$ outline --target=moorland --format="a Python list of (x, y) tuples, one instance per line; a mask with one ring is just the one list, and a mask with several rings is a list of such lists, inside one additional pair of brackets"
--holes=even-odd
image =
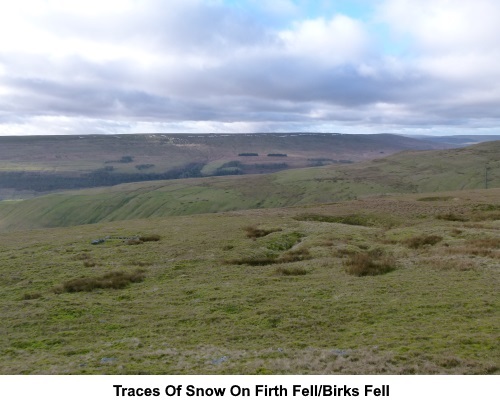
[(267, 134), (142, 134), (67, 136), (0, 136), (0, 200), (27, 198), (50, 192), (144, 181), (197, 177), (268, 173), (294, 168), (350, 163), (391, 154), (403, 150), (439, 149), (454, 146), (448, 143), (435, 142), (388, 134), (361, 135), (294, 133)]
[[(348, 159), (354, 162), (295, 168), (270, 173), (160, 180), (57, 192), (26, 200), (0, 202), (0, 331), (0, 373), (7, 374), (496, 374), (500, 372), (499, 326), (500, 236), (500, 142), (488, 142), (457, 149), (407, 150), (390, 155), (374, 149), (371, 159)], [(121, 149), (116, 156), (128, 156)]]

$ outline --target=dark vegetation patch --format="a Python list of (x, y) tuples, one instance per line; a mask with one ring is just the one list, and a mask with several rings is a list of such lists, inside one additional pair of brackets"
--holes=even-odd
[(129, 163), (133, 162), (134, 158), (135, 157), (131, 156), (126, 155), (128, 156), (123, 156), (118, 160), (111, 160), (104, 162), (107, 163)]
[(140, 164), (135, 166), (137, 170), (145, 170), (155, 167), (155, 165), (153, 164)]
[(276, 258), (269, 256), (261, 255), (263, 256), (252, 256), (235, 259), (233, 259), (225, 261), (226, 264), (244, 265), (257, 266), (263, 266), (272, 264), (276, 263)]
[(500, 259), (500, 252), (497, 250), (486, 248), (477, 247), (471, 246), (456, 248), (448, 248), (446, 252), (456, 255), (463, 255), (471, 257), (476, 257), (478, 256), (483, 257), (487, 257), (493, 259)]
[(323, 166), (328, 164), (339, 163), (339, 161), (334, 159), (326, 158), (307, 158), (308, 163), (309, 161), (308, 166), (312, 167)]
[(129, 239), (125, 241), (126, 245), (137, 245), (145, 243), (139, 239)]
[(288, 263), (306, 260), (310, 259), (311, 255), (309, 251), (306, 247), (302, 247), (297, 249), (287, 251), (280, 256), (279, 256), (274, 253), (270, 252), (261, 252), (261, 253), (249, 256), (225, 261), (226, 264), (246, 265), (255, 266), (263, 266), (273, 264)]
[(404, 244), (410, 248), (415, 249), (421, 248), (425, 246), (432, 246), (436, 244), (444, 239), (440, 236), (434, 235), (421, 235), (419, 236), (415, 236), (408, 239), (404, 241)]
[(479, 204), (475, 209), (475, 210), (480, 211), (500, 211), (500, 205), (498, 204)]
[(469, 220), (468, 219), (458, 215), (454, 213), (448, 213), (444, 214), (440, 214), (436, 216), (436, 219), (444, 220), (448, 221), (461, 222), (466, 222)]
[(145, 235), (126, 239), (125, 242), (128, 245), (137, 245), (141, 244), (145, 242), (150, 242), (159, 241), (161, 238), (161, 236), (157, 234), (148, 234), (150, 235)]
[(245, 171), (260, 170), (283, 170), (288, 168), (289, 167), (287, 163), (282, 162), (280, 163), (265, 163), (248, 165), (244, 165), (243, 168)]
[(365, 276), (373, 276), (385, 274), (394, 271), (396, 268), (396, 260), (382, 251), (378, 249), (370, 252), (365, 252), (355, 253), (345, 261), (346, 271), (349, 274), (360, 277)]
[(243, 165), (242, 161), (234, 160), (225, 163), (220, 166), (219, 169), (230, 168), (241, 168)]
[(42, 297), (42, 294), (38, 292), (31, 292), (29, 293), (24, 293), (22, 299), (25, 300), (32, 300), (37, 299)]
[(447, 251), (452, 254), (457, 254), (470, 256), (472, 257), (477, 256), (488, 257), (494, 259), (500, 259), (500, 238), (481, 238), (483, 239), (468, 240), (465, 246), (455, 247), (449, 248)]
[(448, 196), (431, 196), (429, 197), (423, 197), (416, 200), (419, 201), (425, 201), (429, 202), (440, 201), (448, 201), (452, 199), (454, 197)]
[(212, 175), (218, 176), (231, 175), (237, 175), (254, 173), (259, 172), (272, 172), (286, 169), (289, 167), (288, 164), (283, 162), (279, 163), (264, 163), (248, 164), (244, 164), (240, 161), (231, 161), (225, 163), (218, 168)]
[(89, 277), (77, 278), (69, 280), (54, 289), (54, 293), (60, 293), (67, 292), (71, 293), (76, 292), (88, 292), (97, 289), (122, 289), (132, 283), (142, 282), (145, 277), (143, 270), (138, 270), (132, 273), (127, 273), (120, 271), (109, 272), (97, 277)]
[(372, 226), (376, 225), (377, 221), (373, 218), (369, 216), (357, 214), (353, 214), (344, 216), (340, 216), (324, 215), (312, 213), (304, 213), (293, 218), (299, 221), (313, 221), (317, 222), (338, 223), (349, 225), (362, 226)]
[(249, 238), (254, 239), (263, 237), (272, 233), (281, 231), (283, 229), (279, 228), (259, 229), (258, 227), (254, 226), (248, 226), (242, 229), (246, 232), (246, 236)]
[(483, 238), (485, 239), (480, 239), (472, 240), (468, 243), (472, 246), (482, 248), (496, 249), (500, 249), (500, 238), (494, 238), (488, 239), (490, 238)]
[(267, 156), (272, 157), (287, 157), (287, 154), (285, 153), (270, 153), (268, 154), (267, 155)]
[(38, 172), (26, 172), (18, 171), (0, 172), (0, 188), (9, 188), (17, 190), (31, 190), (39, 192), (44, 192), (65, 189), (76, 189), (107, 186), (112, 186), (123, 183), (186, 178), (198, 177), (202, 177), (201, 170), (205, 164), (202, 163), (191, 163), (169, 170), (163, 173), (117, 173), (104, 169), (99, 169), (86, 174), (78, 175), (48, 173)]
[(75, 260), (87, 260), (91, 259), (91, 255), (88, 253), (85, 252), (77, 254), (72, 258)]
[(148, 235), (144, 235), (139, 237), (138, 239), (143, 242), (159, 241), (161, 238), (161, 236), (157, 234), (150, 234)]
[(293, 276), (306, 275), (307, 273), (306, 269), (300, 268), (294, 268), (280, 267), (276, 269), (276, 274), (283, 276)]
[[(500, 207), (499, 209), (495, 208), (496, 209), (492, 209), (476, 210), (476, 211), (472, 213), (471, 218), (472, 220), (479, 221), (493, 221), (500, 220)], [(490, 205), (490, 207), (495, 207), (497, 206)]]
[(259, 154), (257, 153), (249, 152), (245, 152), (243, 153), (239, 153), (238, 156), (259, 156)]
[(304, 247), (299, 248), (287, 251), (279, 258), (277, 262), (281, 263), (285, 263), (301, 261), (310, 259), (312, 257), (308, 248)]

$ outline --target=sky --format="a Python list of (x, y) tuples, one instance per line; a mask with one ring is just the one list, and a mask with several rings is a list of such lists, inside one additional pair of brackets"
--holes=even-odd
[(394, 133), (419, 135), (500, 134), (500, 0), (168, 0), (17, 0), (0, 2), (0, 135), (151, 133), (160, 132), (293, 132)]

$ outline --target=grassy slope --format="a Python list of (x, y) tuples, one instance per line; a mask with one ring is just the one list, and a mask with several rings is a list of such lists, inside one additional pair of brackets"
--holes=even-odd
[[(205, 373), (391, 373), (499, 373), (500, 368), (498, 339), (500, 231), (500, 189), (440, 193), (436, 195), (415, 195), (388, 196), (334, 204), (104, 223), (66, 228), (0, 233), (0, 374)], [(145, 281), (117, 290), (98, 289), (88, 292), (54, 294), (53, 289), (68, 280), (81, 277), (97, 277), (109, 271), (144, 269)], [(362, 251), (394, 258), (397, 268), (386, 275), (357, 278), (346, 273), (347, 259)], [(258, 266), (227, 264), (235, 260), (287, 254), (281, 249), (309, 251), (307, 260)], [(157, 233), (162, 240), (131, 246), (116, 238), (95, 246), (88, 242), (103, 236), (128, 236)], [(302, 215), (318, 219), (342, 217), (356, 214), (365, 227), (339, 223), (296, 220)], [(424, 234), (443, 238), (435, 244), (411, 248), (405, 241)], [(276, 231), (255, 241), (246, 237), (244, 229), (247, 225)]]
[(338, 201), (388, 193), (423, 192), (484, 188), (485, 165), (488, 164), (489, 187), (500, 187), (500, 141), (476, 145), (468, 148), (438, 151), (404, 152), (382, 159), (349, 165), (290, 170), (268, 175), (193, 179), (127, 184), (109, 188), (85, 190), (51, 195), (15, 203), (0, 203), (0, 229), (22, 229), (49, 226), (66, 226), (107, 221), (235, 210), (253, 208), (278, 207)]

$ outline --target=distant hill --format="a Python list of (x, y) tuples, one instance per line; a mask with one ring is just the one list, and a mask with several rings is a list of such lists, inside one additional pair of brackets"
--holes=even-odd
[(273, 133), (269, 134), (166, 134), (51, 136), (0, 137), (0, 199), (26, 198), (45, 193), (63, 190), (115, 185), (123, 183), (218, 175), (253, 174), (270, 173), (287, 169), (356, 162), (392, 154), (404, 150), (417, 150), (440, 149), (447, 147), (441, 143), (388, 134), (358, 135), (305, 133)]
[(488, 142), (500, 140), (500, 135), (463, 135), (441, 136), (433, 136), (411, 135), (407, 135), (412, 138), (417, 139), (424, 141), (429, 141), (441, 143), (448, 145), (463, 146), (467, 146), (483, 142)]
[(459, 149), (432, 151), (407, 151), (380, 159), (348, 165), (338, 165), (281, 171), (273, 174), (217, 177), (148, 182), (124, 184), (108, 188), (99, 188), (53, 194), (25, 201), (0, 203), (0, 229), (18, 229), (65, 226), (139, 218), (145, 218), (258, 208), (277, 207), (335, 202), (391, 193), (411, 193), (500, 187), (500, 140)]

